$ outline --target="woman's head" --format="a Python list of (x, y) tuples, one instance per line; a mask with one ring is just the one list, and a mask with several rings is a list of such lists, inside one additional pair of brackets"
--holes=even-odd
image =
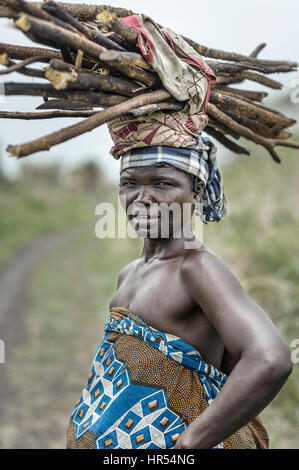
[(120, 179), (120, 187), (119, 194), (129, 219), (133, 224), (135, 229), (140, 232), (140, 228), (143, 228), (143, 232), (147, 237), (151, 235), (150, 230), (158, 237), (165, 235), (171, 236), (178, 231), (182, 229), (183, 225), (190, 221), (196, 202), (199, 202), (204, 190), (204, 183), (197, 178), (169, 164), (162, 162), (149, 166), (128, 168), (122, 171)]

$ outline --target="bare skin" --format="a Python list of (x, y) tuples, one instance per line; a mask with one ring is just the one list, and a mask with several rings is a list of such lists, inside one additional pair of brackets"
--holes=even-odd
[[(185, 242), (193, 236), (188, 224), (179, 224), (170, 218), (169, 224), (170, 236), (164, 239), (160, 232), (158, 237), (150, 238), (148, 234), (153, 220), (141, 218), (141, 223), (145, 226), (144, 245), (141, 257), (133, 261), (120, 272), (116, 292), (111, 301), (110, 307), (122, 306), (131, 310), (154, 328), (180, 337), (195, 347), (207, 362), (229, 375), (227, 382), (211, 405), (191, 423), (178, 440), (175, 447), (189, 449), (212, 448), (256, 416), (271, 402), (286, 380), (292, 369), (289, 349), (276, 328), (264, 311), (245, 293), (241, 285), (229, 268), (200, 240), (195, 239), (194, 249), (187, 249)], [(131, 168), (122, 172), (119, 195), (126, 198), (126, 208), (144, 206), (148, 212), (152, 203), (188, 203), (192, 204), (202, 196), (203, 184), (197, 195), (193, 194), (189, 175), (169, 165), (158, 167)], [(153, 219), (160, 227), (162, 219)], [(180, 233), (180, 238), (174, 238)]]

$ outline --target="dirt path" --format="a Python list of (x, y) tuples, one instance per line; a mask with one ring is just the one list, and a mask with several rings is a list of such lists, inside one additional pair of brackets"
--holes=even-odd
[(5, 364), (0, 364), (0, 414), (1, 420), (5, 417), (6, 406), (9, 401), (13, 400), (14, 392), (8, 381), (6, 372), (14, 346), (18, 345), (26, 340), (26, 322), (24, 316), (26, 307), (29, 283), (33, 271), (44, 257), (61, 245), (79, 236), (87, 230), (87, 226), (80, 226), (72, 229), (56, 232), (42, 236), (18, 249), (14, 257), (9, 261), (0, 264), (0, 339), (4, 341), (5, 345)]

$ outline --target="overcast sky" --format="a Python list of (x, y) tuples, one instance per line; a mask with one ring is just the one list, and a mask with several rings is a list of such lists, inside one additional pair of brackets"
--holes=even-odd
[[(124, 0), (112, 1), (107, 0), (103, 3), (113, 6), (120, 6), (132, 10), (137, 13), (146, 13), (159, 23), (195, 40), (199, 43), (215, 48), (248, 54), (261, 42), (266, 42), (267, 46), (260, 56), (267, 59), (299, 60), (299, 36), (298, 32), (299, 10), (298, 0), (216, 0), (207, 1), (175, 0)], [(59, 145), (46, 152), (39, 152), (20, 161), (10, 157), (5, 150), (8, 144), (20, 144), (68, 126), (83, 119), (68, 119), (31, 121), (0, 119), (0, 150), (5, 171), (11, 175), (17, 175), (25, 161), (38, 164), (60, 161), (70, 166), (91, 157), (99, 162), (108, 177), (115, 181), (118, 177), (119, 163), (108, 153), (112, 143), (106, 125), (98, 128), (89, 133)], [(12, 20), (0, 19), (0, 41), (5, 43), (38, 46), (26, 38), (22, 33), (11, 26)], [(0, 103), (0, 110), (32, 111), (42, 102), (42, 98), (22, 97), (7, 97), (4, 103)], [(299, 72), (270, 76), (284, 82), (284, 93), (291, 93), (292, 81), (299, 77)], [(1, 77), (3, 81), (40, 81), (41, 79), (27, 77), (14, 73)], [(294, 104), (287, 113), (293, 117), (298, 117), (299, 105)], [(220, 147), (223, 161), (229, 155)], [(102, 2), (84, 0), (84, 3), (102, 4)], [(271, 97), (282, 92), (269, 90)], [(83, 3), (75, 0), (67, 3)], [(254, 84), (254, 89), (259, 89), (259, 85)]]

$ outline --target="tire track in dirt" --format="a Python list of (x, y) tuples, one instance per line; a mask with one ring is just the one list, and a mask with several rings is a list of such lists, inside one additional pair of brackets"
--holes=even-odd
[(20, 344), (26, 340), (26, 322), (24, 316), (28, 299), (28, 293), (31, 277), (34, 270), (42, 259), (61, 245), (79, 236), (91, 228), (85, 225), (44, 235), (21, 247), (15, 254), (11, 260), (0, 264), (0, 339), (4, 341), (5, 347), (5, 363), (0, 365), (0, 414), (2, 423), (6, 412), (6, 406), (14, 401), (14, 391), (9, 382), (7, 375), (7, 367), (9, 367), (9, 359), (14, 347)]

